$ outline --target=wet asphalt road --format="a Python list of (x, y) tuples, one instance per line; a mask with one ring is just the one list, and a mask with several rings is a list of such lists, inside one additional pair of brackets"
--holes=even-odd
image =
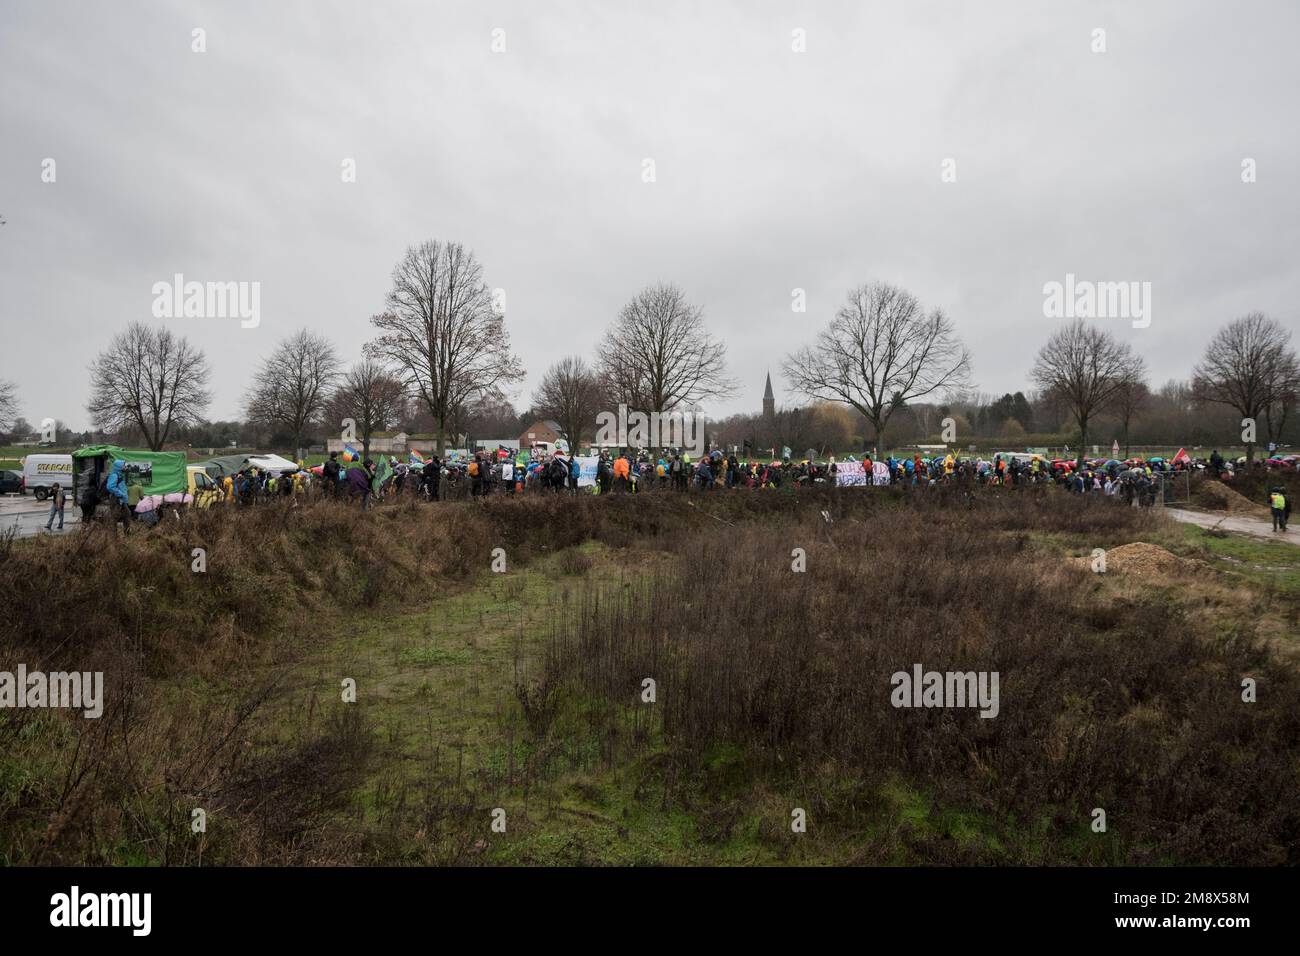
[[(45, 533), (45, 525), (49, 518), (50, 502), (38, 502), (33, 495), (0, 495), (0, 535), (9, 533), (14, 528), (18, 537), (28, 537)], [(64, 512), (64, 534), (74, 530), (80, 525), (80, 511), (69, 503)], [(58, 533), (58, 521), (56, 517), (52, 533)]]

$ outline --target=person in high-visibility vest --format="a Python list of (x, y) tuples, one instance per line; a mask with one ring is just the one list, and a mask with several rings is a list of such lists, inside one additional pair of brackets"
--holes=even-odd
[(1290, 508), (1283, 488), (1277, 487), (1270, 492), (1270, 505), (1274, 531), (1286, 531)]

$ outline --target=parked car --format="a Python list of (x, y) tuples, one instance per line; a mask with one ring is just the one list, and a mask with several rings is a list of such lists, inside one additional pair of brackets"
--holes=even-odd
[(0, 471), (0, 494), (16, 493), (21, 495), (25, 493), (22, 474), (18, 472), (9, 470)]

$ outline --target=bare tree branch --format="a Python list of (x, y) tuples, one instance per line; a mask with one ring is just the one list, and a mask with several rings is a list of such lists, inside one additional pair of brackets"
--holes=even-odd
[[(1234, 409), (1245, 419), (1256, 420), (1267, 414), (1271, 433), (1274, 417), (1279, 415), (1284, 424), (1289, 396), (1300, 390), (1300, 368), (1295, 351), (1288, 346), (1292, 335), (1277, 322), (1256, 311), (1235, 320), (1219, 331), (1211, 341), (1202, 359), (1193, 372), (1192, 391), (1198, 402), (1226, 405)], [(1255, 442), (1247, 442), (1247, 463), (1253, 459)]]
[(680, 289), (670, 285), (654, 285), (640, 291), (625, 307), (606, 333), (598, 349), (598, 369), (611, 398), (641, 412), (667, 412), (690, 406), (710, 397), (728, 397), (734, 389), (725, 372), (725, 345), (713, 339), (705, 330), (702, 310), (688, 303)]
[(1146, 373), (1145, 362), (1139, 357), (1135, 357), (1133, 377), (1123, 383), (1116, 393), (1114, 403), (1115, 410), (1121, 424), (1125, 459), (1130, 456), (1129, 434), (1132, 421), (1147, 404), (1152, 396), (1145, 380)]
[(1061, 402), (1074, 419), (1081, 433), (1077, 464), (1082, 465), (1090, 421), (1093, 417), (1113, 404), (1125, 386), (1141, 379), (1144, 373), (1142, 362), (1127, 345), (1108, 333), (1080, 319), (1074, 321), (1055, 332), (1039, 352), (1031, 376), (1035, 384)]
[(844, 404), (856, 409), (873, 425), (877, 445), (883, 454), (885, 432), (891, 415), (906, 404), (937, 392), (952, 393), (965, 387), (970, 370), (970, 357), (949, 319), (938, 309), (926, 314), (917, 299), (906, 291), (884, 283), (871, 283), (850, 291), (844, 306), (813, 344), (787, 357), (782, 369), (795, 390), (810, 398)]
[(246, 416), (250, 422), (283, 427), (292, 433), (295, 457), (303, 444), (303, 437), (308, 427), (319, 418), (332, 385), (338, 377), (339, 361), (332, 345), (324, 336), (302, 329), (281, 342), (261, 366), (257, 382), (246, 400)]
[(327, 402), (326, 416), (341, 427), (344, 419), (352, 419), (363, 443), (363, 457), (369, 458), (371, 439), (375, 432), (384, 430), (389, 422), (399, 416), (405, 407), (406, 391), (403, 382), (392, 371), (373, 359), (365, 358), (350, 369)]
[(204, 354), (166, 328), (133, 322), (124, 332), (114, 337), (107, 348), (90, 365), (91, 396), (86, 407), (97, 428), (108, 433), (137, 432), (153, 451), (161, 449), (175, 429), (199, 422), (211, 397), (207, 387), (209, 372)]
[(585, 432), (594, 432), (596, 415), (609, 404), (603, 380), (579, 357), (573, 356), (562, 359), (549, 368), (533, 398), (533, 413), (556, 420), (572, 454), (576, 452)]
[(14, 383), (7, 381), (0, 381), (0, 433), (7, 432), (11, 424), (15, 422), (19, 415), (19, 407), (17, 395), (17, 389)]
[(385, 312), (370, 319), (381, 335), (366, 346), (367, 354), (387, 360), (399, 369), (405, 383), (424, 403), (437, 425), (437, 451), (443, 454), (448, 425), (470, 400), (523, 377), (522, 364), (511, 352), (502, 317), (493, 311), (481, 267), (471, 251), (456, 243), (433, 240), (409, 248), (394, 270)]

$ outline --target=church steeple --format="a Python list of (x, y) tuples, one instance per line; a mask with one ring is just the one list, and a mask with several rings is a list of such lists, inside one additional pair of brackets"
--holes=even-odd
[(767, 375), (763, 400), (763, 413), (764, 417), (770, 419), (774, 417), (775, 409), (774, 395), (769, 371)]

